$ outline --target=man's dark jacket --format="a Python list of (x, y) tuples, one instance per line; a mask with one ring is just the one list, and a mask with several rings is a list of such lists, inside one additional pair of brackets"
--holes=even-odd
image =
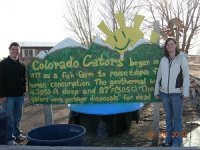
[(19, 59), (17, 60), (12, 60), (9, 55), (8, 57), (0, 62), (0, 97), (15, 97), (24, 95), (24, 94), (26, 91), (26, 70), (25, 66)]

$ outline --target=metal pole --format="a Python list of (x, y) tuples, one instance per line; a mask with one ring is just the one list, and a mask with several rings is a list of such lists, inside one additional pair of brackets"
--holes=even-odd
[[(153, 141), (152, 145), (158, 145), (159, 135), (159, 120), (160, 122), (159, 114), (160, 106), (160, 102), (154, 102), (153, 105), (153, 128), (152, 126), (153, 130), (153, 136), (154, 134), (153, 138), (152, 143)], [(160, 33), (159, 22), (160, 21), (155, 21), (154, 24), (154, 31)], [(158, 41), (159, 43), (159, 40)]]
[(48, 125), (52, 125), (53, 123), (53, 116), (52, 105), (48, 105), (44, 104), (43, 107), (43, 109), (45, 117), (45, 124)]

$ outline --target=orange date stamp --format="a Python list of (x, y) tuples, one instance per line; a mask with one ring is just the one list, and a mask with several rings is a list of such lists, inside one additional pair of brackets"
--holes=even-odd
[[(181, 137), (186, 138), (187, 136), (187, 132), (185, 131), (177, 132), (175, 131), (171, 133), (172, 138)], [(147, 137), (149, 138), (153, 138), (157, 137), (157, 133), (153, 131), (149, 131), (148, 133), (147, 131)], [(159, 134), (160, 137), (166, 137), (167, 136), (167, 132), (165, 131), (160, 131)]]

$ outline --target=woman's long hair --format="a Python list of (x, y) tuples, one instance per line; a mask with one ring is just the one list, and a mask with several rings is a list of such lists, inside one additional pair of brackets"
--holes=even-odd
[[(168, 59), (169, 55), (169, 51), (168, 53), (166, 46), (168, 42), (172, 40), (175, 44), (175, 45), (177, 44), (175, 39), (170, 37), (171, 38), (169, 38), (165, 41), (164, 48), (164, 57), (165, 55)], [(175, 55), (177, 56), (180, 52), (177, 47), (178, 46), (176, 46), (176, 50)]]

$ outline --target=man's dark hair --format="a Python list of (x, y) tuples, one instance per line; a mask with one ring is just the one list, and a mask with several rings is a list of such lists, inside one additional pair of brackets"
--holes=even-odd
[[(164, 56), (169, 57), (169, 52), (167, 50), (166, 46), (168, 42), (172, 40), (175, 44), (177, 43), (175, 39), (170, 37), (171, 38), (169, 38), (165, 41), (164, 48)], [(180, 52), (176, 46), (176, 50), (175, 55), (177, 56)]]
[(12, 42), (9, 47), (9, 51), (10, 50), (12, 46), (16, 46), (20, 47), (19, 43), (15, 42)]

